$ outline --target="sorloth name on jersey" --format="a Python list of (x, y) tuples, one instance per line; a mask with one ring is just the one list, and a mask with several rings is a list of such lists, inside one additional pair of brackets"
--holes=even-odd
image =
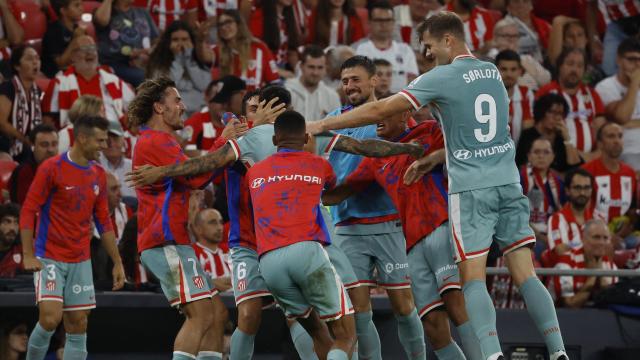
[(488, 69), (476, 69), (470, 70), (462, 75), (464, 80), (467, 84), (480, 79), (495, 79), (499, 81), (502, 81), (500, 74), (498, 70), (494, 68), (495, 69), (486, 68)]

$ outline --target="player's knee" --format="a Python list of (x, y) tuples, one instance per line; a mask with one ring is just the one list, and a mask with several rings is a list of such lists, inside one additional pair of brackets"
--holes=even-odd
[[(255, 306), (255, 304), (250, 304), (248, 303), (243, 306), (238, 307), (238, 325), (242, 331), (252, 334), (256, 333), (259, 327), (261, 320), (262, 311), (261, 306)], [(247, 301), (248, 302), (253, 301), (254, 299)], [(260, 300), (259, 298), (254, 300)], [(259, 301), (258, 304), (262, 304)]]
[(355, 344), (356, 339), (355, 324), (353, 316), (345, 316), (340, 319), (330, 323), (331, 330), (336, 341), (339, 341), (350, 346)]
[(426, 314), (423, 318), (423, 324), (427, 337), (434, 348), (439, 349), (449, 344), (451, 338), (448, 323), (448, 319), (445, 312), (441, 310), (434, 310)]
[(348, 293), (352, 303), (355, 313), (367, 312), (371, 310), (371, 306), (369, 294), (369, 286), (360, 286), (358, 287), (352, 288), (348, 290)]
[(82, 334), (86, 333), (87, 328), (88, 324), (88, 316), (71, 316), (66, 318), (64, 324), (66, 332), (72, 334)]
[(62, 312), (59, 313), (52, 312), (48, 313), (40, 313), (39, 318), (39, 322), (41, 327), (47, 331), (51, 331), (55, 330), (60, 323), (62, 319)]
[(402, 297), (396, 298), (393, 304), (393, 310), (396, 315), (401, 316), (405, 316), (409, 315), (414, 311), (415, 307), (412, 296), (409, 295), (408, 297)]
[(461, 291), (456, 289), (457, 290), (450, 290), (446, 292), (442, 295), (448, 315), (456, 326), (466, 323), (468, 321), (468, 317), (465, 306), (465, 302), (464, 297)]

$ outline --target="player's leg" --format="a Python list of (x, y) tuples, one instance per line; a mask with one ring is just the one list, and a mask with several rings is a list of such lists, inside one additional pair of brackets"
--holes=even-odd
[(78, 360), (85, 359), (87, 355), (86, 343), (87, 339), (86, 333), (89, 313), (91, 309), (95, 308), (95, 293), (93, 283), (92, 268), (90, 259), (80, 263), (66, 264), (66, 271), (64, 294), (64, 314), (63, 318), (66, 336), (64, 356), (64, 360)]
[(378, 274), (378, 285), (386, 289), (393, 311), (398, 323), (398, 331), (399, 339), (409, 359), (426, 359), (426, 351), (423, 327), (415, 307), (409, 279), (409, 267), (406, 252), (406, 243), (401, 227), (396, 221), (379, 225), (391, 228), (398, 227), (392, 232), (382, 233), (370, 236), (372, 249), (375, 256), (375, 263)]
[(238, 313), (237, 326), (232, 335), (231, 339), (230, 360), (246, 360), (251, 359), (253, 355), (255, 338), (260, 326), (264, 299), (270, 295), (265, 282), (261, 275), (259, 270), (258, 255), (254, 250), (242, 247), (231, 248), (230, 255), (232, 266), (232, 282), (235, 300)]
[(497, 333), (495, 308), (486, 286), (486, 261), (495, 227), (499, 217), (499, 204), (498, 193), (495, 188), (488, 188), (458, 193), (449, 195), (449, 222), (452, 242), (462, 284), (465, 301), (465, 307), (474, 331), (480, 343), (483, 354), (490, 360), (498, 359), (502, 353)]
[(479, 360), (484, 358), (479, 341), (469, 319), (466, 309), (464, 295), (460, 289), (454, 289), (443, 292), (441, 296), (444, 302), (447, 313), (456, 328), (461, 340), (464, 352), (467, 358), (473, 360)]
[(465, 356), (462, 351), (451, 336), (449, 324), (449, 318), (447, 313), (444, 308), (440, 306), (426, 313), (422, 319), (426, 335), (434, 349), (436, 355), (439, 360), (466, 360)]
[(50, 340), (62, 319), (63, 313), (63, 298), (64, 280), (62, 264), (49, 259), (39, 259), (43, 264), (44, 268), (40, 271), (34, 273), (34, 281), (36, 300), (39, 310), (39, 317), (38, 321), (29, 337), (26, 359), (31, 360), (43, 360), (49, 347)]
[(524, 300), (527, 306), (527, 310), (534, 321), (539, 332), (543, 337), (551, 358), (556, 359), (566, 355), (553, 301), (546, 288), (535, 274), (531, 252), (529, 247), (535, 245), (535, 238), (533, 230), (529, 227), (529, 200), (522, 194), (522, 190), (519, 184), (504, 185), (499, 188), (501, 204), (500, 219), (496, 227), (496, 240), (499, 244), (503, 252), (513, 280)]
[(345, 315), (335, 320), (328, 322), (328, 325), (335, 340), (334, 345), (327, 355), (327, 360), (347, 360), (351, 358), (351, 355), (355, 349), (357, 339), (356, 334), (355, 323), (353, 315), (349, 314), (350, 315)]
[(197, 356), (197, 360), (222, 360), (224, 343), (224, 329), (228, 319), (228, 312), (219, 295), (216, 294), (211, 301), (211, 311), (213, 314), (213, 324), (204, 334), (200, 344)]
[(175, 339), (173, 357), (174, 360), (191, 359), (195, 359), (199, 351), (202, 340), (206, 332), (213, 326), (214, 316), (211, 310), (211, 301), (208, 299), (202, 299), (181, 305), (181, 312), (185, 315), (185, 320)]
[[(316, 359), (325, 357), (333, 345), (334, 341), (326, 324), (322, 322), (319, 316), (315, 310), (312, 310), (308, 317), (304, 318), (299, 318), (293, 321), (304, 328), (305, 332), (312, 340), (312, 348), (314, 351), (313, 355)], [(309, 358), (313, 358), (310, 354), (306, 354)], [(300, 358), (304, 360), (303, 356), (301, 354)]]
[(292, 341), (301, 360), (317, 360), (318, 358), (315, 352), (313, 343), (313, 339), (305, 329), (298, 321), (291, 319), (287, 319), (287, 325), (289, 329)]
[(88, 317), (91, 310), (72, 310), (70, 311), (65, 311), (63, 317), (65, 333), (66, 331), (63, 360), (82, 360), (86, 359), (88, 353), (86, 348)]

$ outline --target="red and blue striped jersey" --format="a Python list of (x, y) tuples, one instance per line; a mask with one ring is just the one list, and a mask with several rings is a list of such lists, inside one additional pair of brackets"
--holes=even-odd
[[(403, 175), (415, 159), (408, 154), (383, 158), (365, 158), (351, 174), (343, 181), (356, 190), (364, 190), (370, 183), (375, 181), (388, 193), (399, 212), (406, 240), (407, 251), (448, 219), (447, 192), (447, 185), (442, 166), (437, 167), (422, 178), (422, 180), (408, 186), (403, 183)], [(403, 143), (415, 141), (423, 145), (427, 154), (444, 147), (444, 143), (442, 133), (436, 121), (425, 121), (416, 127), (409, 129), (396, 140)]]
[(81, 262), (90, 259), (90, 242), (92, 234), (92, 219), (100, 235), (113, 230), (109, 214), (106, 186), (106, 177), (104, 169), (93, 161), (87, 166), (82, 166), (71, 161), (66, 152), (44, 161), (38, 168), (22, 208), (20, 216), (20, 229), (33, 231), (37, 216), (37, 226), (35, 232), (34, 254), (38, 257), (71, 263)]
[[(157, 183), (136, 189), (138, 201), (138, 251), (141, 252), (147, 249), (168, 244), (185, 245), (191, 244), (187, 229), (188, 217), (188, 210), (190, 191), (205, 186), (212, 178), (212, 173), (206, 173), (201, 175), (190, 177), (165, 178)], [(133, 152), (133, 168), (144, 165), (163, 166), (183, 162), (188, 159), (176, 139), (169, 133), (154, 130), (144, 127), (141, 131)]]
[(330, 189), (335, 185), (336, 177), (331, 166), (327, 160), (307, 152), (284, 149), (280, 149), (277, 153), (255, 165), (247, 171), (247, 181), (249, 185), (253, 209), (258, 254), (261, 255), (269, 251), (288, 246), (303, 241), (317, 241), (323, 244), (329, 244), (331, 240), (329, 232), (320, 209), (320, 197), (324, 188)]

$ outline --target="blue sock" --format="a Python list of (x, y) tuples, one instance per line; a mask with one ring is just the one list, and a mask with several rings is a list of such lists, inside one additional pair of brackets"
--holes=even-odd
[(331, 350), (330, 350), (327, 356), (327, 360), (349, 360), (347, 353), (340, 349), (333, 349)]
[[(185, 352), (179, 351), (174, 351), (173, 353), (172, 360), (192, 360), (196, 359), (196, 356)], [(66, 353), (66, 348), (65, 351)]]
[(472, 326), (480, 343), (483, 354), (488, 357), (502, 353), (496, 329), (496, 315), (493, 303), (489, 295), (484, 281), (477, 280), (473, 280), (466, 283), (463, 287), (466, 309)]
[(460, 337), (464, 352), (467, 358), (472, 360), (481, 359), (485, 359), (482, 353), (481, 347), (477, 337), (474, 331), (470, 321), (467, 322), (457, 327), (457, 330)]
[(412, 360), (426, 359), (426, 350), (424, 336), (424, 330), (416, 309), (414, 308), (411, 314), (405, 316), (395, 315), (398, 323), (398, 331), (399, 339), (409, 359)]
[(200, 360), (222, 360), (223, 356), (223, 354), (219, 352), (211, 351), (200, 351), (195, 359)]
[(289, 328), (292, 340), (301, 360), (319, 360), (314, 350), (313, 340), (303, 327), (302, 325), (295, 321)]
[(28, 360), (43, 360), (47, 353), (52, 335), (54, 334), (54, 331), (48, 331), (41, 327), (39, 323), (37, 323), (34, 328), (29, 338), (28, 344), (28, 348), (26, 358)]
[(87, 337), (86, 334), (68, 334), (67, 332), (65, 342), (63, 360), (85, 360), (87, 356), (86, 341)]
[(439, 360), (466, 360), (465, 356), (462, 351), (456, 343), (455, 341), (451, 341), (447, 346), (438, 350), (435, 350), (436, 355)]
[(255, 335), (252, 335), (245, 333), (238, 328), (236, 328), (231, 338), (230, 356), (230, 360), (249, 360), (253, 357)]
[(539, 332), (543, 337), (549, 353), (552, 354), (558, 351), (564, 351), (565, 349), (556, 314), (554, 304), (547, 290), (536, 276), (531, 276), (519, 287), (519, 291), (525, 301), (529, 315), (530, 315), (537, 327)]
[(372, 320), (372, 312), (371, 310), (367, 312), (359, 312), (355, 313), (356, 332), (358, 345), (358, 356), (363, 359), (370, 360), (382, 360), (381, 351), (381, 344), (377, 330)]

